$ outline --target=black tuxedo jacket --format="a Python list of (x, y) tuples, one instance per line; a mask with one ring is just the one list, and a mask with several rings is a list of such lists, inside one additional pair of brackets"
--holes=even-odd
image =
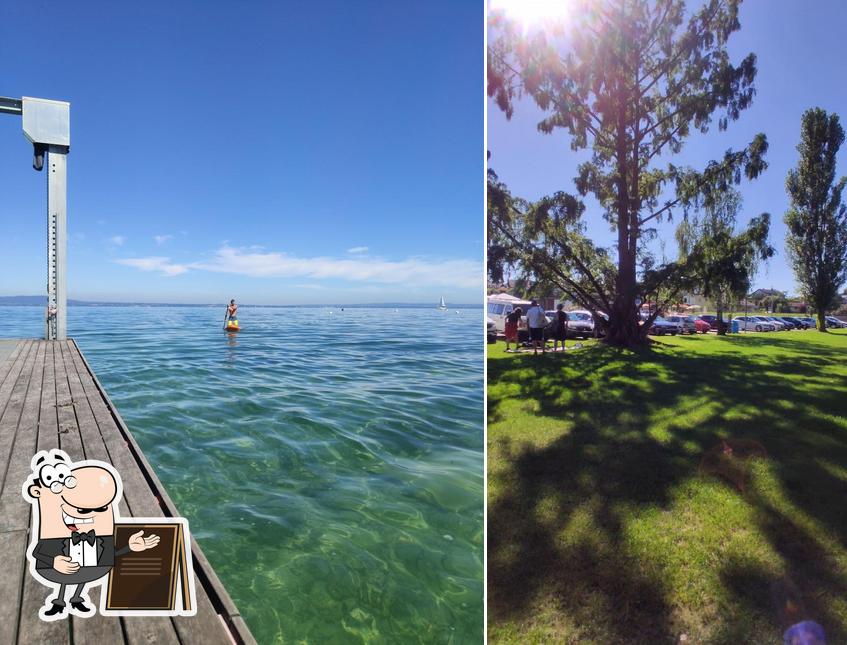
[[(71, 538), (46, 538), (38, 541), (33, 552), (37, 569), (52, 569), (54, 560), (57, 555), (69, 556)], [(125, 546), (116, 552), (114, 544), (114, 536), (97, 536), (95, 544), (97, 549), (97, 566), (114, 566), (115, 558), (129, 552), (129, 545)]]

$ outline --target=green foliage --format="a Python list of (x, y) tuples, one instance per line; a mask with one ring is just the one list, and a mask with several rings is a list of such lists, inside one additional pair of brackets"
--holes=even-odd
[(730, 187), (718, 194), (705, 207), (685, 218), (676, 231), (681, 256), (687, 258), (690, 280), (706, 298), (716, 303), (719, 317), (722, 311), (730, 302), (741, 300), (749, 291), (757, 263), (773, 256), (775, 251), (767, 241), (770, 225), (770, 216), (767, 212), (751, 219), (745, 230), (738, 234), (734, 233), (738, 213), (741, 207), (741, 197), (737, 191)]
[(610, 342), (629, 345), (643, 340), (642, 328), (638, 326), (636, 300), (661, 291), (678, 292), (674, 282), (684, 280), (684, 262), (655, 266), (644, 245), (656, 231), (651, 227), (681, 211), (712, 204), (721, 192), (745, 179), (755, 179), (766, 167), (767, 139), (760, 133), (744, 150), (727, 152), (721, 160), (710, 162), (702, 171), (674, 165), (666, 159), (680, 151), (686, 138), (695, 130), (705, 134), (716, 117), (718, 128), (723, 130), (753, 101), (756, 55), (750, 54), (737, 65), (731, 64), (726, 46), (729, 36), (740, 28), (738, 17), (739, 0), (710, 0), (687, 19), (683, 0), (575, 0), (566, 25), (526, 33), (500, 15), (494, 14), (488, 57), (488, 93), (510, 118), (517, 98), (528, 95), (546, 115), (537, 126), (543, 132), (566, 131), (573, 150), (590, 148), (591, 160), (581, 165), (574, 185), (581, 196), (593, 195), (601, 205), (603, 216), (618, 233), (614, 272), (592, 273), (597, 248), (570, 235), (558, 237), (566, 245), (579, 240), (577, 247), (535, 260), (555, 272), (553, 265), (563, 255), (588, 268), (576, 281), (589, 284), (611, 316)]
[(583, 204), (575, 196), (560, 192), (532, 203), (513, 197), (506, 186), (499, 181), (495, 172), (488, 170), (488, 191), (489, 279), (493, 282), (501, 282), (507, 265), (520, 268), (524, 281), (545, 288), (546, 292), (556, 291), (592, 310), (606, 310), (610, 306), (606, 296), (613, 284), (614, 269), (605, 250), (596, 246), (584, 235)]
[(823, 313), (839, 306), (838, 290), (847, 280), (847, 208), (842, 202), (842, 194), (847, 178), (843, 177), (836, 181), (836, 156), (844, 140), (844, 132), (836, 114), (829, 115), (819, 107), (805, 111), (802, 118), (801, 141), (797, 147), (800, 157), (797, 168), (790, 170), (786, 182), (786, 187), (790, 200), (790, 208), (785, 215), (785, 222), (788, 228), (786, 247), (803, 296), (816, 311)]

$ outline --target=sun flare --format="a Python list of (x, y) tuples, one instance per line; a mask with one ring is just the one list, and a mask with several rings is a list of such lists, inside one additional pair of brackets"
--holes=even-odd
[(489, 7), (492, 12), (502, 12), (506, 17), (521, 23), (525, 30), (535, 27), (541, 27), (548, 23), (555, 22), (560, 22), (566, 19), (572, 10), (572, 0), (491, 0)]

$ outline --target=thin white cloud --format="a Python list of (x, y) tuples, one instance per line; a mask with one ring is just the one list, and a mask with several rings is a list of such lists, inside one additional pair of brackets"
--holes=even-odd
[(170, 262), (170, 258), (154, 256), (155, 257), (135, 258), (127, 258), (115, 260), (115, 262), (119, 264), (136, 268), (145, 271), (150, 272), (154, 271), (166, 276), (174, 276), (184, 273), (189, 270), (187, 266)]
[(164, 234), (162, 235), (155, 235), (153, 239), (154, 239), (157, 245), (160, 246), (173, 239), (174, 236), (169, 234)]
[(354, 247), (347, 250), (347, 253), (352, 254), (363, 254), (368, 252), (369, 248), (370, 247), (364, 246), (356, 246), (358, 247)]
[(114, 245), (118, 246), (122, 246), (125, 242), (127, 238), (121, 235), (117, 235), (109, 238), (109, 242)]
[[(481, 286), (483, 278), (483, 262), (464, 259), (449, 260), (414, 257), (401, 260), (388, 260), (371, 257), (338, 258), (326, 257), (300, 257), (280, 252), (265, 252), (259, 247), (232, 247), (223, 244), (207, 261), (180, 264), (172, 263), (169, 258), (157, 256), (116, 260), (120, 264), (134, 267), (144, 271), (156, 271), (168, 276), (177, 275), (190, 270), (205, 271), (261, 278), (304, 278), (310, 280), (338, 279), (348, 282), (389, 285), (407, 285), (417, 287), (445, 286), (457, 288), (473, 288)], [(299, 283), (298, 287), (304, 287), (306, 283)], [(308, 288), (316, 288), (311, 283)]]
[(216, 251), (211, 261), (196, 263), (189, 266), (202, 270), (255, 277), (306, 277), (312, 279), (338, 279), (357, 282), (372, 282), (384, 284), (406, 284), (418, 286), (451, 286), (463, 288), (473, 288), (481, 285), (483, 278), (482, 262), (464, 259), (444, 260), (415, 257), (397, 261), (370, 257), (342, 258), (321, 257), (303, 258), (279, 252), (263, 252), (225, 246)]

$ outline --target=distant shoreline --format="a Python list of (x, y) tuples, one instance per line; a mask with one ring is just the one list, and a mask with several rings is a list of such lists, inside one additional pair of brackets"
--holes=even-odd
[[(433, 303), (367, 303), (345, 304), (328, 303), (320, 304), (299, 304), (267, 305), (243, 304), (239, 303), (240, 308), (347, 308), (354, 309), (358, 308), (437, 309), (437, 304)], [(141, 307), (222, 307), (227, 303), (171, 303), (115, 302), (85, 301), (68, 299), (68, 306), (77, 307), (126, 307), (130, 306)], [(0, 296), (0, 306), (46, 306), (47, 302), (46, 296)], [(482, 309), (485, 304), (453, 304), (447, 303), (448, 309)]]

